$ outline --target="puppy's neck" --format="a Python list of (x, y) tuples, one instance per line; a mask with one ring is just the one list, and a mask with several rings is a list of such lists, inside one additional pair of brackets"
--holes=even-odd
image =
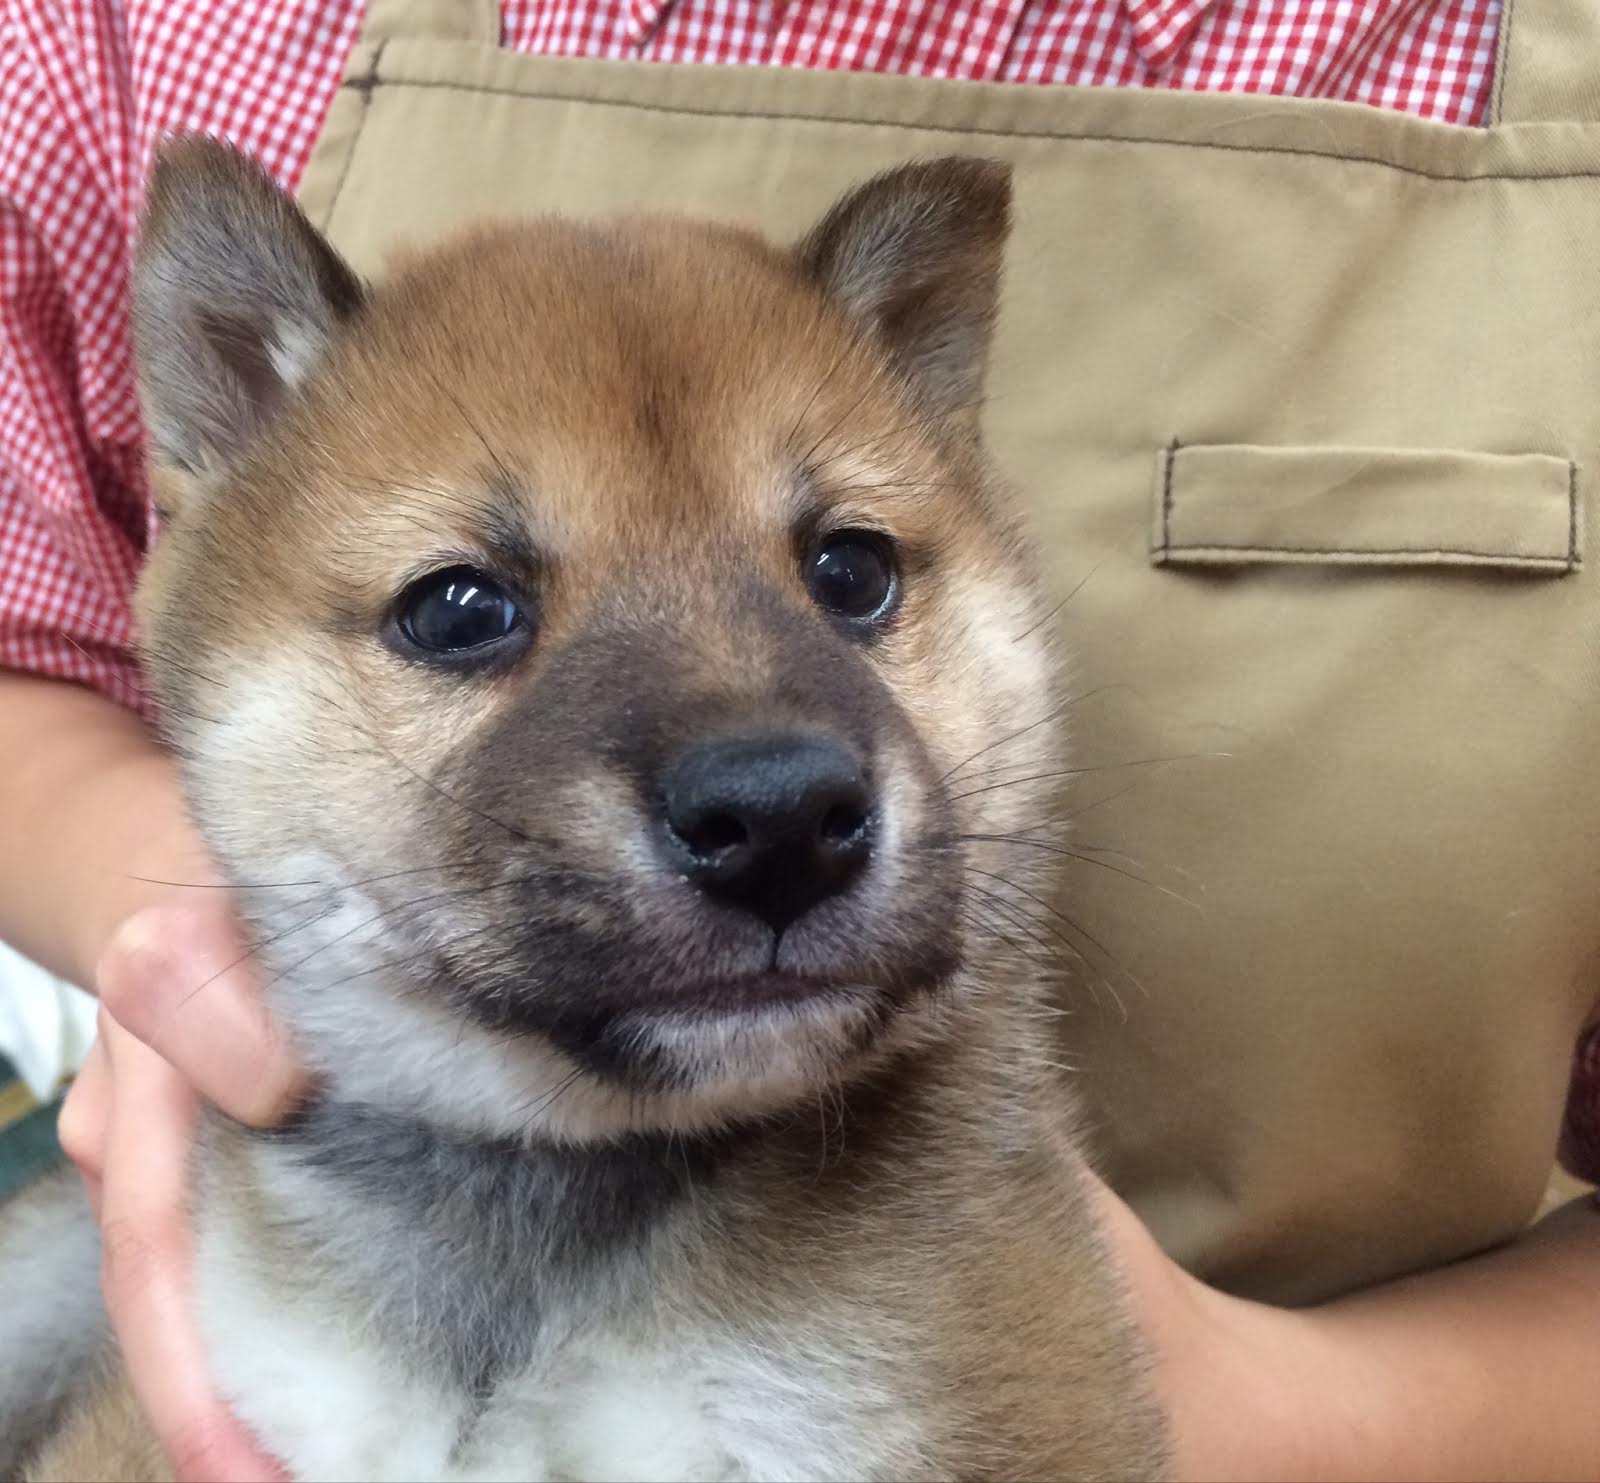
[(285, 1124), (248, 1135), (278, 1158), (340, 1187), (341, 1193), (368, 1206), (391, 1210), (399, 1227), (441, 1236), (457, 1226), (478, 1249), (473, 1261), (501, 1265), (513, 1252), (487, 1250), (503, 1241), (547, 1271), (581, 1277), (581, 1270), (645, 1246), (654, 1231), (681, 1211), (736, 1185), (744, 1195), (801, 1173), (813, 1183), (866, 1177), (877, 1162), (904, 1160), (907, 1129), (919, 1125), (955, 1092), (964, 1049), (954, 1042), (930, 1054), (927, 1048), (892, 1059), (857, 1083), (783, 1110), (699, 1132), (639, 1131), (577, 1143), (532, 1137), (469, 1136), (402, 1112), (322, 1094)]

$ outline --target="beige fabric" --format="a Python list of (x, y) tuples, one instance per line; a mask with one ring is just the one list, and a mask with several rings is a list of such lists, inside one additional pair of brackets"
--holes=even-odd
[(499, 0), (365, 0), (361, 26), (361, 39), (370, 46), (392, 39), (423, 36), (434, 40), (467, 41), (493, 46), (499, 41)]
[[(458, 40), (397, 28), (390, 4), (383, 35), (358, 44), (301, 194), (357, 265), (374, 272), (388, 248), (488, 212), (683, 207), (795, 233), (851, 182), (908, 156), (967, 150), (1015, 162), (1019, 207), (986, 427), (1043, 533), (1073, 653), (1070, 715), (1081, 769), (1066, 794), (1083, 846), (1059, 907), (1081, 960), (1064, 1029), (1110, 1176), (1177, 1256), (1216, 1282), (1296, 1302), (1460, 1255), (1511, 1235), (1536, 1211), (1553, 1155), (1576, 1031), (1596, 997), (1600, 922), (1600, 595), (1578, 556), (1593, 540), (1592, 472), (1600, 461), (1600, 127), (1575, 121), (1468, 131), (1333, 103), (529, 58)], [(1218, 548), (1323, 542), (1349, 553), (1395, 540), (1489, 555), (1490, 566), (1336, 560), (1307, 565)], [(1173, 446), (1173, 518), (1204, 564), (1152, 548), (1152, 479)], [(1522, 1), (1513, 57), (1546, 58), (1566, 0)]]
[(1510, 571), (1573, 571), (1582, 564), (1576, 464), (1544, 455), (1513, 456), (1373, 448), (1180, 447), (1174, 443), (1157, 458), (1152, 545), (1153, 560), (1235, 566), (1262, 562), (1402, 566), (1474, 566)]
[(1600, 121), (1600, 5), (1594, 0), (1503, 0), (1497, 49), (1496, 74), (1490, 110), (1492, 123)]

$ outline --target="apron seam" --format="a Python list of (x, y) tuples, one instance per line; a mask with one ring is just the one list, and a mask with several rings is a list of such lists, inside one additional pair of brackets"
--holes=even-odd
[[(1047, 130), (977, 125), (953, 125), (820, 113), (728, 110), (477, 84), (402, 78), (348, 79), (339, 86), (365, 89), (369, 95), (378, 88), (439, 91), (557, 103), (567, 103), (688, 117), (741, 119), (899, 129), (915, 133), (1048, 140), (1065, 144), (1092, 143), (1212, 150), (1264, 157), (1297, 157), (1348, 165), (1366, 165), (1443, 183), (1594, 180), (1600, 177), (1600, 169), (1552, 171), (1496, 171), (1466, 174), (1432, 170), (1367, 154), (1330, 152), (1302, 147), (1233, 144), (1223, 141), (1092, 133), (1060, 133)], [(1478, 137), (1487, 131), (1463, 128), (1462, 134)]]
[(361, 105), (360, 115), (350, 141), (338, 179), (332, 192), (322, 225), (326, 231), (333, 218), (350, 174), (354, 159), (371, 112), (373, 95), (380, 86), (384, 86), (379, 77), (379, 68), (384, 51), (388, 43), (386, 38), (375, 47), (366, 71), (359, 77), (342, 80), (340, 89), (351, 88), (360, 95)]
[(1577, 464), (1575, 460), (1568, 460), (1568, 498), (1569, 512), (1568, 547), (1568, 570), (1575, 570), (1581, 565), (1578, 555), (1577, 489)]
[(1503, 0), (1499, 35), (1497, 39), (1497, 69), (1491, 124), (1498, 125), (1503, 117), (1504, 96), (1511, 58), (1511, 34), (1516, 6), (1516, 0)]
[(1168, 446), (1166, 452), (1163, 483), (1162, 508), (1162, 552), (1172, 550), (1170, 535), (1170, 521), (1173, 505), (1173, 488), (1175, 457), (1180, 448), (1179, 440), (1175, 438)]

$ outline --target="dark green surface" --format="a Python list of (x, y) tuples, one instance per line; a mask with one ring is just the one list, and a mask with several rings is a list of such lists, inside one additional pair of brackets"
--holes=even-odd
[[(47, 1104), (36, 1106), (0, 1129), (0, 1200), (4, 1200), (24, 1183), (42, 1173), (60, 1161), (62, 1154), (56, 1135), (56, 1122), (61, 1100), (59, 1096)], [(0, 1090), (16, 1080), (14, 1070), (4, 1057), (0, 1057)]]

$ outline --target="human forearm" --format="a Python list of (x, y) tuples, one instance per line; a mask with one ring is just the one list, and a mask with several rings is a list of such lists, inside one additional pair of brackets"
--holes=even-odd
[(1511, 1247), (1315, 1309), (1292, 1313), (1225, 1297), (1166, 1270), (1133, 1237), (1128, 1239), (1141, 1309), (1162, 1308), (1152, 1322), (1164, 1388), (1173, 1410), (1180, 1476), (1193, 1479), (1597, 1479), (1600, 1467), (1600, 1213), (1588, 1200), (1564, 1208)]
[(95, 962), (118, 924), (161, 894), (142, 879), (206, 880), (206, 856), (186, 817), (173, 764), (144, 722), (121, 706), (79, 685), (0, 670), (0, 876), (0, 936), (56, 973), (85, 987), (93, 985)]
[(1600, 1212), (1586, 1199), (1559, 1210), (1516, 1243), (1497, 1252), (1335, 1304), (1316, 1316), (1334, 1342), (1370, 1356), (1374, 1380), (1389, 1390), (1391, 1425), (1378, 1458), (1351, 1454), (1324, 1477), (1364, 1464), (1368, 1477), (1600, 1479)]

